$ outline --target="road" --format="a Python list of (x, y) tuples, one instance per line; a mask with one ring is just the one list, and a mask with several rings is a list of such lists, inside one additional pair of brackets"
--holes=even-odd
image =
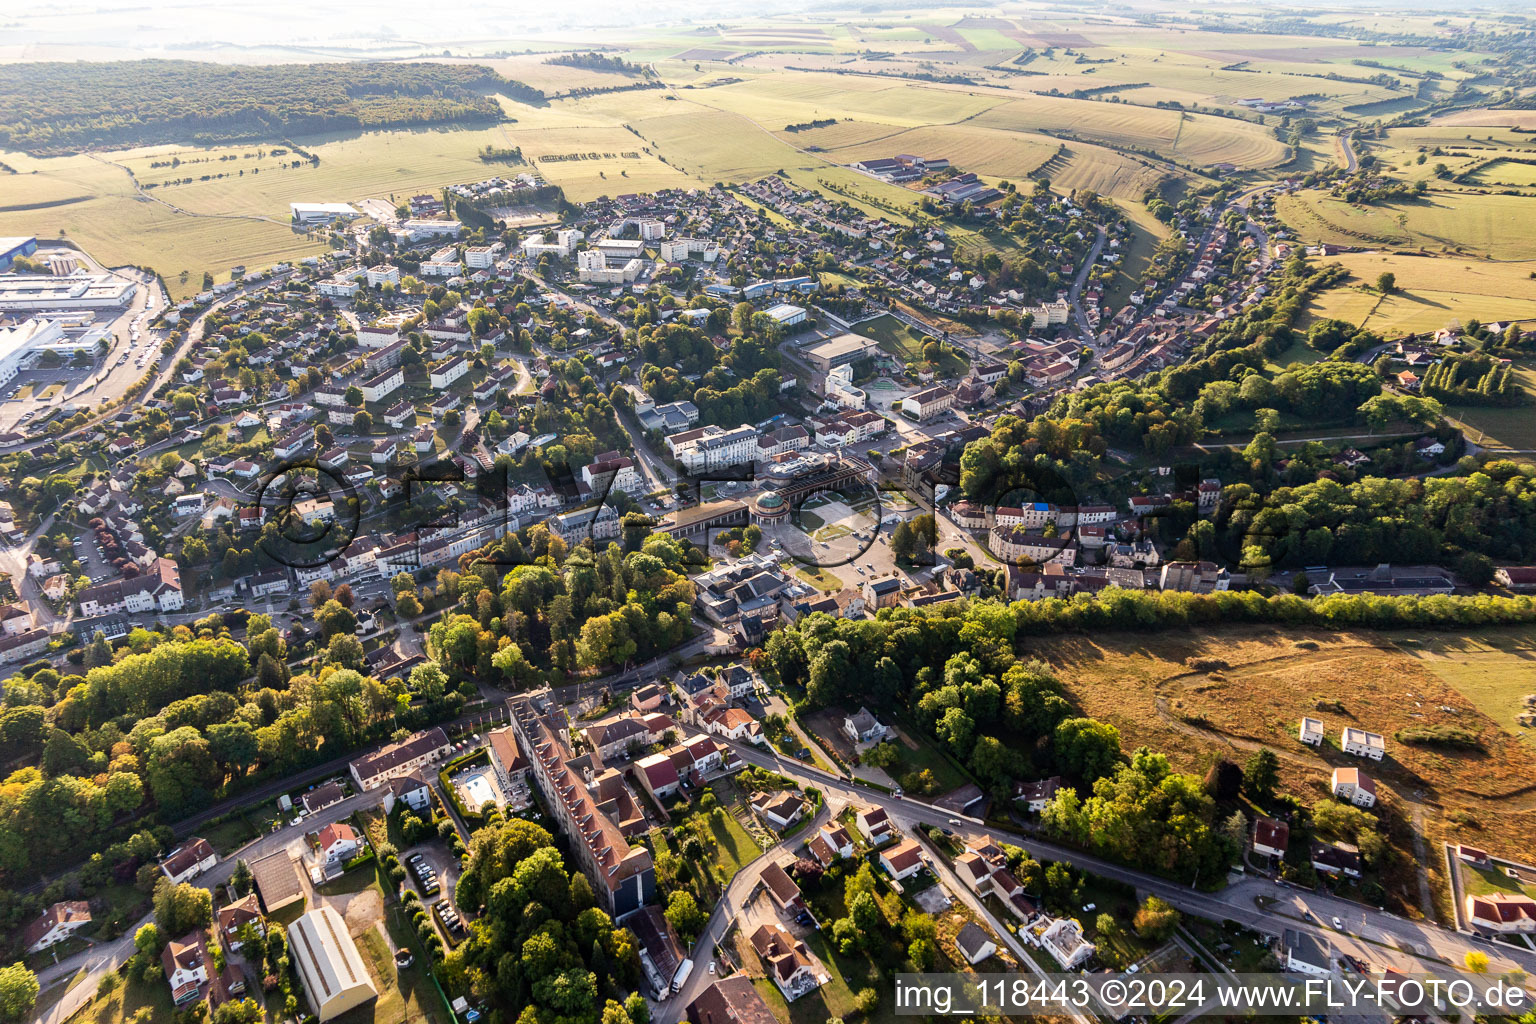
[(1097, 234), (1094, 244), (1085, 259), (1070, 289), (1069, 300), (1083, 338), (1091, 344), (1096, 336), (1081, 304), (1080, 297), (1089, 275), (1097, 261), (1107, 238), (1105, 228), (1101, 224), (1097, 229)]
[(1358, 169), (1358, 160), (1352, 144), (1353, 129), (1341, 130), (1338, 136), (1347, 173), (1354, 174)]
[[(1182, 910), (1215, 921), (1232, 920), (1260, 932), (1277, 936), (1287, 929), (1314, 934), (1339, 951), (1350, 953), (1370, 962), (1381, 963), (1385, 945), (1395, 958), (1411, 967), (1427, 958), (1437, 970), (1446, 962), (1459, 965), (1468, 951), (1487, 953), (1493, 974), (1515, 970), (1536, 973), (1536, 952), (1474, 940), (1470, 936), (1426, 923), (1411, 921), (1360, 904), (1249, 876), (1216, 893), (1208, 893), (1077, 851), (1007, 831), (982, 827), (976, 819), (955, 819), (954, 812), (909, 799), (893, 800), (885, 793), (753, 747), (731, 743), (743, 760), (818, 787), (832, 799), (884, 806), (899, 826), (910, 832), (918, 824), (952, 828), (963, 840), (986, 835), (1022, 847), (1038, 859), (1060, 861), (1109, 879), (1134, 886), (1139, 891), (1156, 895)], [(1338, 917), (1344, 926), (1342, 933), (1320, 923)], [(1370, 934), (1374, 943), (1356, 937)]]

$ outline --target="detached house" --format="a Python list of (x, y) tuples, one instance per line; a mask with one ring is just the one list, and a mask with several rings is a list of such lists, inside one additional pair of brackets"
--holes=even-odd
[(880, 852), (879, 859), (882, 867), (891, 878), (898, 881), (908, 878), (920, 871), (924, 866), (921, 850), (915, 840), (908, 839), (896, 845)]
[(27, 926), (22, 935), (22, 944), (28, 953), (34, 953), (65, 940), (78, 930), (90, 924), (92, 920), (88, 902), (82, 901), (63, 901), (50, 906), (42, 915)]
[(189, 880), (212, 868), (217, 862), (217, 856), (211, 845), (205, 839), (195, 838), (188, 840), (169, 854), (161, 864), (161, 869), (170, 881), (178, 884)]

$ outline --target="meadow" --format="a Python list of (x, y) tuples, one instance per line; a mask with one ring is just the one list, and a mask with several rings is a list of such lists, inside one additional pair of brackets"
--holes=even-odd
[[(1489, 322), (1536, 317), (1536, 288), (1531, 275), (1536, 272), (1536, 261), (1504, 263), (1462, 258), (1421, 256), (1407, 253), (1366, 252), (1341, 254), (1316, 261), (1322, 264), (1338, 263), (1350, 271), (1348, 281), (1316, 297), (1307, 308), (1309, 318), (1333, 317), (1356, 323), (1389, 338), (1435, 330), (1473, 318)], [(1385, 271), (1396, 276), (1396, 293), (1383, 297), (1374, 290), (1377, 278)]]
[(1520, 196), (1461, 193), (1451, 195), (1432, 192), (1418, 201), (1357, 207), (1313, 189), (1279, 197), (1275, 210), (1301, 241), (1311, 244), (1321, 242), (1358, 246), (1388, 246), (1446, 253), (1466, 253), (1503, 261), (1536, 260), (1536, 234), (1529, 230), (1530, 199)]
[[(1388, 807), (1421, 811), (1430, 843), (1465, 841), (1503, 855), (1519, 855), (1536, 845), (1536, 795), (1529, 792), (1536, 769), (1536, 750), (1475, 682), (1476, 647), (1460, 651), (1455, 637), (1444, 637), (1443, 665), (1410, 649), (1425, 638), (1418, 634), (1235, 627), (1208, 636), (1191, 631), (1029, 639), (1025, 652), (1052, 663), (1076, 708), (1117, 726), (1126, 750), (1145, 744), (1167, 754), (1177, 769), (1202, 774), (1220, 756), (1242, 763), (1262, 744), (1279, 755), (1283, 789), (1308, 804), (1327, 796), (1331, 768), (1352, 763), (1336, 749), (1341, 729), (1350, 725), (1382, 733), (1387, 739), (1387, 759), (1370, 770)], [(1477, 734), (1483, 750), (1454, 750), (1396, 742), (1395, 734), (1403, 728), (1450, 724)], [(1323, 719), (1329, 741), (1317, 752), (1294, 738), (1302, 715)], [(1488, 665), (1488, 677), (1527, 652), (1531, 632), (1525, 631), (1504, 662)], [(1430, 880), (1443, 892), (1441, 873), (1430, 863)]]
[(1522, 452), (1536, 452), (1536, 415), (1532, 415), (1536, 402), (1536, 367), (1528, 362), (1516, 362), (1513, 367), (1513, 377), (1521, 386), (1527, 404), (1513, 407), (1500, 407), (1461, 405), (1448, 405), (1447, 411), (1451, 418), (1459, 423), (1469, 439), (1484, 448)]

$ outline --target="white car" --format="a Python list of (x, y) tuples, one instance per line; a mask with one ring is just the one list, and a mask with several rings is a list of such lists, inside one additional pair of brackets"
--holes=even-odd
[(1341, 918), (1334, 916), (1332, 919), (1332, 925), (1337, 930), (1343, 931), (1344, 927)]

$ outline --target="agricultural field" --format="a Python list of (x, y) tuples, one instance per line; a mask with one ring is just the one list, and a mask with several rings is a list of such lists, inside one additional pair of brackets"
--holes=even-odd
[[(1423, 811), (1429, 841), (1465, 841), (1503, 855), (1519, 855), (1536, 845), (1536, 795), (1530, 792), (1536, 757), (1529, 740), (1516, 737), (1517, 727), (1475, 683), (1478, 641), (1463, 652), (1449, 636), (1433, 660), (1409, 648), (1419, 638), (1360, 631), (1291, 630), (1241, 626), (1204, 638), (1193, 631), (1030, 640), (1027, 653), (1052, 663), (1077, 708), (1119, 727), (1126, 750), (1145, 744), (1168, 753), (1180, 769), (1202, 774), (1217, 756), (1242, 762), (1262, 744), (1279, 754), (1284, 788), (1308, 804), (1326, 795), (1330, 768), (1353, 762), (1337, 750), (1339, 732), (1346, 724), (1381, 732), (1387, 739), (1388, 759), (1371, 771), (1388, 803)], [(1475, 733), (1483, 749), (1462, 750), (1397, 742), (1398, 730), (1439, 724)], [(1298, 721), (1305, 714), (1324, 720), (1329, 741), (1316, 753), (1294, 738)], [(1531, 633), (1509, 631), (1521, 640), (1500, 653), (1513, 665)], [(1431, 880), (1442, 882), (1431, 864)]]
[(1527, 728), (1518, 723), (1517, 716), (1528, 710), (1523, 698), (1536, 694), (1536, 663), (1531, 659), (1536, 652), (1536, 637), (1526, 630), (1490, 630), (1478, 636), (1426, 636), (1413, 643), (1399, 642), (1398, 646), (1475, 703), (1490, 719), (1515, 733), (1528, 745), (1536, 750), (1536, 727)]
[[(1349, 280), (1315, 298), (1307, 310), (1311, 318), (1331, 317), (1351, 321), (1389, 338), (1435, 330), (1473, 318), (1488, 322), (1536, 317), (1535, 261), (1501, 263), (1493, 261), (1396, 253), (1367, 252), (1340, 254), (1317, 261), (1323, 264), (1339, 263), (1350, 271)], [(1383, 297), (1374, 290), (1376, 279), (1383, 271), (1395, 274), (1397, 293)]]
[(1474, 255), (1501, 261), (1536, 260), (1536, 234), (1527, 229), (1531, 202), (1524, 196), (1466, 193), (1451, 195), (1432, 192), (1418, 201), (1364, 206), (1352, 205), (1313, 189), (1279, 197), (1275, 210), (1302, 242), (1362, 246), (1387, 246), (1445, 253)]

